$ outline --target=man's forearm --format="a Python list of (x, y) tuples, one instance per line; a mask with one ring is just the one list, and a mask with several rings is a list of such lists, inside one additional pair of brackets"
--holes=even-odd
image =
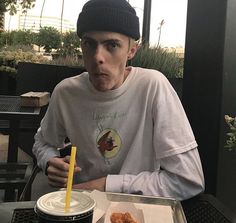
[(197, 157), (192, 159), (192, 156), (196, 156), (194, 149), (184, 154), (178, 155), (163, 159), (164, 164), (163, 165), (164, 169), (162, 170), (151, 172), (146, 171), (142, 172), (137, 175), (126, 174), (124, 175), (108, 175), (106, 183), (106, 190), (112, 192), (131, 193), (147, 195), (167, 197), (172, 197), (181, 200), (194, 196), (204, 190), (204, 180), (200, 161)]
[(73, 188), (77, 189), (90, 190), (96, 190), (105, 191), (106, 179), (106, 177), (101, 177), (103, 178), (100, 178), (86, 182), (78, 184), (73, 185)]

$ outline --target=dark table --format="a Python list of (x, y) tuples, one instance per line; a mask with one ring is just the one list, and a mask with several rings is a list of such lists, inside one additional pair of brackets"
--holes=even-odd
[[(26, 121), (31, 122), (38, 118), (40, 114), (40, 110), (42, 110), (38, 107), (22, 107), (20, 104), (20, 96), (14, 96), (0, 95), (0, 120), (7, 121), (9, 122), (9, 126), (7, 126), (9, 135), (8, 150), (7, 159), (7, 163), (17, 163), (18, 153), (18, 142), (20, 130), (20, 126), (21, 122)], [(5, 200), (9, 201), (14, 200), (15, 195), (15, 191), (14, 188), (9, 185), (9, 188), (6, 184), (5, 195)], [(13, 176), (17, 176), (17, 169), (15, 175), (11, 167), (9, 173), (9, 178), (7, 178), (6, 177), (6, 182), (10, 183), (14, 186), (14, 181), (18, 180), (17, 179), (13, 180), (10, 176), (10, 173), (12, 177)], [(3, 183), (7, 184), (5, 181)], [(8, 169), (4, 167), (6, 170)]]
[(20, 128), (20, 122), (23, 120), (33, 120), (37, 118), (39, 116), (40, 112), (40, 108), (38, 107), (32, 108), (34, 107), (24, 107), (20, 106), (20, 96), (12, 96), (0, 95), (0, 120), (8, 120), (9, 122), (9, 138), (8, 151), (7, 162), (17, 162), (18, 152), (18, 140)]
[[(31, 210), (32, 215), (34, 214), (33, 212), (33, 208), (36, 202), (32, 201), (28, 201), (24, 202), (10, 202), (0, 203), (0, 222), (3, 223), (11, 223), (12, 221), (14, 210), (22, 209), (25, 213), (27, 210)], [(17, 221), (20, 222), (25, 223), (29, 222), (33, 223), (33, 217), (30, 216), (30, 214), (26, 214), (24, 219), (24, 217), (21, 217), (21, 220), (23, 221)]]
[[(202, 194), (197, 196), (186, 201), (182, 202), (183, 209), (188, 223), (236, 223), (236, 218), (235, 214), (230, 211), (220, 202), (213, 196), (208, 194)], [(1, 223), (38, 223), (37, 217), (33, 209), (36, 203), (35, 201), (31, 201), (27, 202), (16, 202), (0, 203), (0, 211)], [(155, 223), (155, 219), (153, 222)]]

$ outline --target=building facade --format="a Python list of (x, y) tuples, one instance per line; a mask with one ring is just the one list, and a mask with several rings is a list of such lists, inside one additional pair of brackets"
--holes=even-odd
[(66, 19), (61, 20), (61, 18), (52, 16), (42, 16), (42, 17), (35, 15), (30, 15), (18, 13), (14, 16), (10, 16), (9, 13), (5, 13), (5, 29), (6, 31), (19, 30), (30, 30), (34, 32), (38, 32), (41, 26), (42, 27), (53, 27), (57, 29), (62, 32), (75, 31), (75, 27), (70, 21)]

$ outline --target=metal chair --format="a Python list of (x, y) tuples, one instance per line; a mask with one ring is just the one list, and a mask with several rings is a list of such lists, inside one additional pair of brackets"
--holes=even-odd
[[(4, 190), (5, 192), (4, 197), (4, 201), (18, 201), (20, 197), (32, 174), (33, 168), (33, 163), (0, 163), (0, 189)], [(30, 186), (28, 190), (25, 194), (25, 200), (30, 200)]]
[(197, 196), (188, 200), (182, 202), (182, 204), (185, 214), (188, 223), (236, 223), (236, 218), (235, 213), (233, 213), (218, 200), (217, 198), (210, 194), (201, 194)]
[(36, 176), (41, 170), (37, 165), (35, 165), (28, 179), (27, 180), (26, 184), (24, 186), (23, 190), (22, 190), (20, 195), (18, 201), (26, 201), (30, 200), (31, 194), (31, 190), (32, 184)]
[[(24, 185), (24, 187), (19, 196), (18, 202), (19, 201), (25, 201), (30, 200), (31, 194), (31, 188), (35, 178), (40, 171), (43, 171), (36, 165), (34, 165), (34, 167), (31, 172), (30, 176), (27, 179), (27, 181)], [(71, 147), (72, 147), (71, 142), (70, 144), (68, 137), (65, 141), (66, 144), (64, 148), (60, 149), (60, 156), (62, 157), (66, 157), (64, 156), (70, 155)]]

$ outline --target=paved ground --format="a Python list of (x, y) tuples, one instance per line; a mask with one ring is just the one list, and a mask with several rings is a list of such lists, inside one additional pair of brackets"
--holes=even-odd
[[(7, 158), (8, 146), (8, 135), (4, 135), (0, 134), (0, 162), (6, 162)], [(20, 149), (18, 151), (18, 158), (19, 162), (32, 162), (32, 158), (30, 156)]]

